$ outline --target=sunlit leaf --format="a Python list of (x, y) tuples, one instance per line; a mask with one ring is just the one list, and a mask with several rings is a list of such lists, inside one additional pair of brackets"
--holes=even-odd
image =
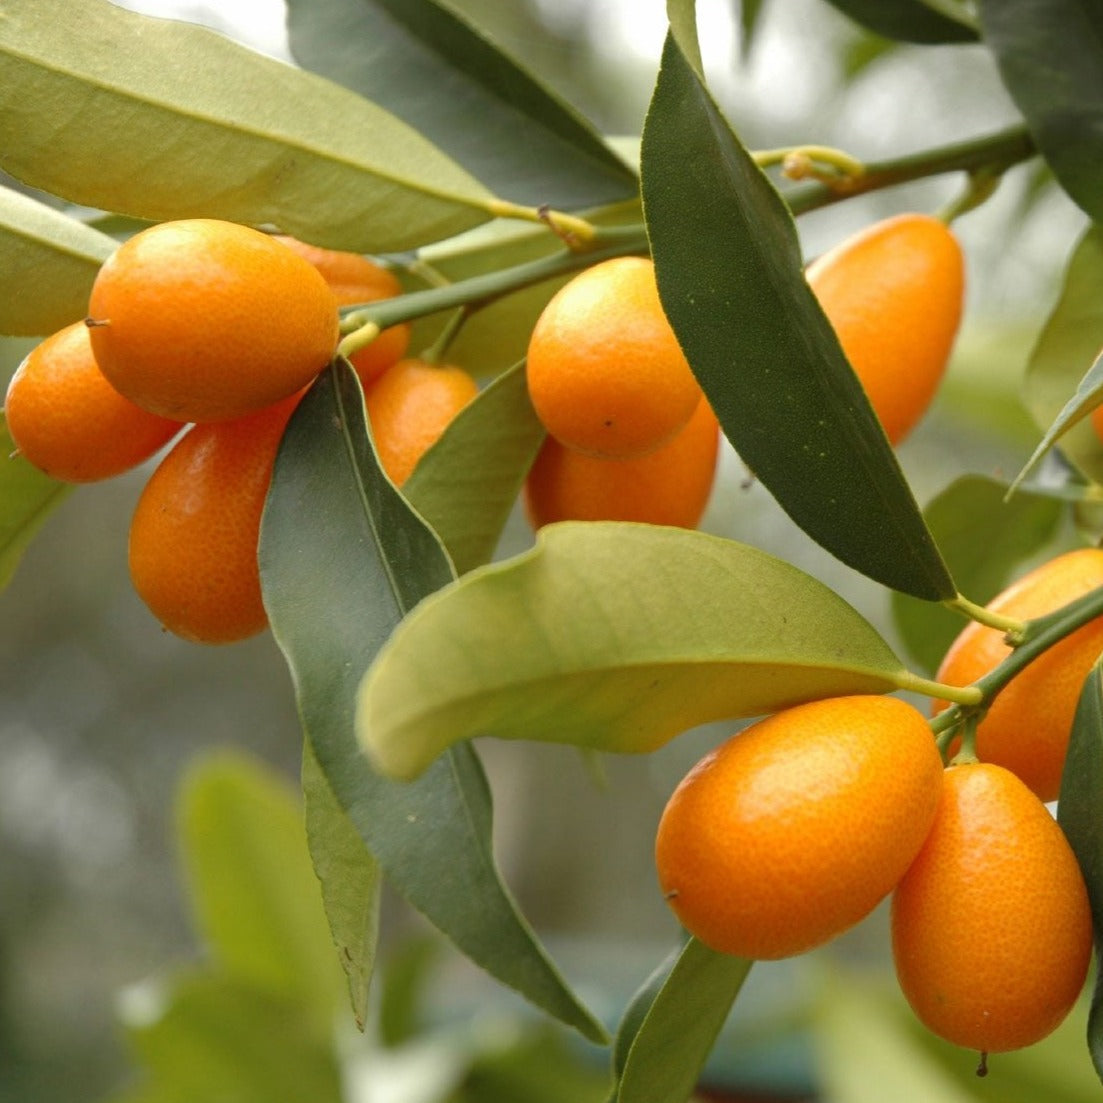
[(526, 474), (545, 436), (529, 398), (522, 364), (492, 382), (455, 418), (441, 438), (429, 449), (404, 485), (404, 493), (442, 540), (459, 574), (490, 560)]
[[(1057, 498), (1033, 494), (1025, 489), (1008, 500), (1006, 484), (983, 476), (966, 475), (956, 480), (929, 503), (925, 510), (925, 518), (963, 593), (975, 602), (986, 603), (1008, 582), (1017, 564), (1040, 549), (1052, 537), (1063, 508)], [(909, 653), (929, 672), (936, 669), (951, 642), (967, 623), (962, 615), (943, 606), (896, 593), (891, 596), (894, 619)]]
[(928, 44), (974, 42), (979, 38), (975, 22), (964, 3), (957, 3), (957, 11), (953, 11), (954, 3), (936, 5), (923, 0), (828, 0), (838, 9), (857, 23), (886, 38), (915, 43)]
[(260, 989), (295, 998), (326, 1022), (336, 1005), (340, 983), (303, 828), (302, 811), (289, 786), (259, 763), (238, 754), (226, 752), (199, 761), (187, 775), (180, 795), (179, 828), (197, 926), (221, 968)]
[(627, 523), (569, 522), (543, 527), (533, 549), (508, 561), (479, 569), (422, 602), (397, 629), (366, 675), (358, 699), (357, 730), (378, 767), (390, 776), (411, 777), (421, 773), (446, 748), (477, 734), (565, 743), (604, 751), (645, 753), (699, 723), (728, 717), (757, 715), (805, 700), (848, 693), (882, 693), (907, 679), (897, 658), (869, 623), (826, 586), (783, 561), (747, 545), (693, 531)]
[(46, 336), (83, 317), (87, 312), (88, 295), (99, 268), (117, 243), (106, 235), (17, 191), (0, 186), (0, 332), (8, 334)]
[(315, 757), (312, 745), (308, 739), (303, 748), (302, 782), (307, 840), (314, 869), (320, 884), (325, 911), (338, 960), (346, 975), (352, 1009), (358, 1026), (363, 1029), (367, 1018), (369, 992), (376, 959), (382, 879), (378, 864), (335, 797)]
[(1033, 0), (980, 0), (979, 9), (984, 40), (994, 54), (1004, 83), (1027, 122), (1036, 142), (1064, 190), (1092, 219), (1103, 222), (1103, 6), (1096, 0), (1048, 0), (1042, 5)]
[(953, 597), (955, 589), (879, 422), (830, 325), (804, 279), (795, 226), (781, 198), (740, 143), (670, 35), (644, 130), (642, 169), (644, 207), (664, 308), (725, 432), (744, 462), (803, 530), (842, 561), (887, 586), (933, 601)]
[(630, 1045), (612, 1103), (683, 1103), (691, 1094), (710, 1051), (752, 964), (749, 960), (718, 954), (694, 939), (690, 938), (642, 1019)]
[[(1100, 814), (1100, 795), (1103, 791), (1103, 669), (1098, 662), (1086, 679), (1078, 703), (1064, 769), (1058, 807), (1058, 819), (1077, 857), (1086, 881), (1092, 910), (1097, 952), (1103, 947), (1103, 818)], [(1103, 1079), (1103, 978), (1097, 973), (1088, 1026), (1089, 1049), (1096, 1070)]]
[(638, 190), (635, 176), (577, 113), (547, 89), (464, 16), (433, 0), (290, 0), (288, 16), (291, 50), (300, 64), (359, 93), (393, 113), (438, 146), (492, 190), (515, 201), (564, 209), (599, 204), (632, 195)]
[[(1024, 384), (1024, 400), (1040, 427), (1048, 430), (1072, 401), (1074, 414), (1079, 403), (1074, 397), (1103, 347), (1103, 306), (1098, 288), (1103, 284), (1103, 227), (1093, 226), (1084, 233), (1070, 259), (1059, 297), (1032, 351)], [(1061, 435), (1061, 449), (1086, 475), (1103, 483), (1103, 445), (1089, 420), (1070, 418)]]
[(17, 454), (3, 415), (0, 410), (0, 588), (6, 586), (11, 579), (28, 545), (52, 512), (71, 492), (72, 486), (57, 481), (41, 472)]
[(490, 794), (479, 762), (468, 746), (440, 758), (415, 785), (400, 785), (380, 777), (371, 770), (353, 735), (354, 696), (363, 671), (410, 607), (453, 577), (450, 561), (432, 531), (383, 475), (368, 436), (362, 397), (355, 375), (338, 361), (298, 405), (280, 449), (262, 526), (260, 553), (262, 583), (273, 632), (293, 673), (304, 729), (333, 793), (394, 887), (485, 970), (591, 1038), (603, 1039), (604, 1031), (578, 1001), (545, 954), (502, 883), (492, 854)]
[(0, 167), (22, 181), (81, 204), (154, 220), (206, 215), (247, 223), (268, 223), (322, 245), (367, 251), (400, 250), (445, 237), (486, 220), (487, 190), (415, 130), (381, 108), (331, 82), (248, 49), (204, 27), (131, 13), (104, 0), (6, 0), (0, 25)]

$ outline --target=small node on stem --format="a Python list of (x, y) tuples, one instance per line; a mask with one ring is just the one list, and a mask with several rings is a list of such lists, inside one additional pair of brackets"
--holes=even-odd
[(805, 145), (757, 152), (752, 155), (759, 168), (780, 163), (782, 174), (788, 179), (796, 181), (811, 179), (843, 192), (866, 172), (863, 162), (842, 151), (831, 147), (813, 145)]
[(538, 207), (529, 207), (503, 200), (491, 200), (486, 207), (496, 217), (513, 218), (542, 223), (552, 230), (573, 252), (587, 248), (593, 243), (597, 233), (597, 228), (585, 219), (556, 210), (545, 204)]
[(97, 319), (89, 316), (84, 319), (84, 323), (86, 327), (91, 328), (107, 327), (111, 322), (107, 319)]

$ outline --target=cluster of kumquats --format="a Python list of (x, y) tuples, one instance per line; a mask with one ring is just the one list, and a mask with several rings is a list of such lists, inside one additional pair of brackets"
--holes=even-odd
[[(198, 219), (156, 224), (125, 241), (103, 265), (92, 287), (87, 319), (64, 328), (35, 347), (13, 375), (4, 404), (8, 427), (19, 453), (46, 473), (64, 481), (87, 482), (115, 476), (148, 460), (176, 438), (149, 478), (134, 510), (129, 539), (129, 568), (135, 589), (166, 628), (196, 643), (226, 643), (249, 637), (266, 627), (257, 560), (260, 520), (279, 441), (298, 399), (335, 353), (339, 335), (339, 306), (393, 297), (402, 290), (395, 274), (363, 256), (322, 249), (225, 221)], [(364, 387), (377, 448), (390, 478), (400, 484), (454, 413), (478, 391), (473, 378), (463, 371), (405, 358), (410, 328), (403, 324), (387, 330), (350, 359)]]
[[(688, 930), (719, 952), (770, 960), (797, 954), (827, 942), (866, 916), (891, 892), (892, 952), (900, 987), (922, 1023), (948, 1041), (987, 1055), (1032, 1045), (1058, 1027), (1082, 992), (1092, 952), (1092, 918), (1084, 876), (1060, 827), (1044, 804), (1057, 798), (1080, 687), (1103, 649), (1103, 619), (1098, 617), (1047, 650), (1008, 681), (976, 725), (974, 749), (955, 753), (945, 769), (930, 726), (914, 706), (896, 697), (852, 696), (803, 703), (759, 721), (704, 757), (677, 786), (659, 822), (656, 863), (665, 897)], [(1021, 621), (1043, 616), (1103, 584), (1103, 550), (1092, 547), (1064, 553), (1023, 576), (989, 604), (989, 611)], [(994, 669), (1012, 651), (1002, 631), (971, 621), (947, 651), (936, 677), (951, 686), (967, 686)]]

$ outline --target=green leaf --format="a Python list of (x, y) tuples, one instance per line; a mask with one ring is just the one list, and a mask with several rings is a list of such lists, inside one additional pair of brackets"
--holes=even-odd
[(72, 486), (56, 481), (40, 471), (16, 453), (16, 447), (7, 428), (6, 422), (0, 410), (0, 590), (10, 582), (25, 550), (51, 513), (72, 491)]
[(1069, 429), (1086, 417), (1103, 401), (1103, 353), (1094, 362), (1080, 381), (1074, 394), (1061, 410), (1024, 466), (1011, 484), (1011, 491), (1015, 491), (1026, 477)]
[(533, 549), (510, 560), (479, 569), (422, 602), (397, 629), (367, 673), (357, 699), (357, 732), (379, 769), (393, 777), (416, 777), (447, 747), (476, 734), (565, 743), (603, 751), (646, 753), (695, 725), (722, 718), (758, 715), (814, 698), (851, 693), (886, 693), (907, 678), (898, 659), (868, 622), (826, 586), (787, 563), (750, 546), (698, 532), (648, 525), (610, 522), (566, 522), (542, 528)]
[(930, 3), (925, 0), (828, 0), (836, 8), (858, 24), (886, 38), (912, 43), (929, 44), (975, 42), (978, 38), (977, 28), (964, 4), (954, 5), (952, 0), (948, 3)]
[[(928, 504), (925, 511), (926, 521), (948, 561), (963, 594), (983, 605), (1004, 587), (1020, 562), (1040, 549), (1052, 538), (1063, 509), (1059, 500), (1023, 490), (1008, 500), (1006, 484), (983, 476), (966, 475), (954, 481)], [(893, 617), (909, 653), (927, 672), (935, 671), (951, 642), (967, 623), (961, 614), (936, 603), (925, 602), (897, 592), (891, 596)]]
[(633, 1044), (647, 1015), (686, 947), (685, 942), (674, 949), (653, 971), (631, 997), (621, 1018), (614, 1041), (613, 1058), (613, 1071), (615, 1080), (619, 1085)]
[(291, 51), (300, 64), (359, 93), (393, 113), (438, 146), (492, 190), (517, 202), (571, 209), (629, 197), (638, 191), (635, 176), (583, 119), (459, 13), (433, 0), (291, 0), (287, 8)]
[(725, 432), (748, 467), (806, 533), (849, 566), (890, 587), (933, 601), (953, 597), (955, 588), (878, 421), (827, 320), (804, 279), (796, 231), (784, 202), (739, 142), (670, 35), (644, 129), (642, 167), (644, 207), (664, 309)]
[(488, 219), (486, 189), (421, 135), (385, 110), (326, 80), (253, 51), (201, 26), (134, 14), (104, 0), (7, 0), (0, 26), (0, 166), (16, 178), (74, 202), (148, 219), (171, 219), (201, 215), (254, 224), (267, 223), (321, 245), (364, 251), (404, 249), (451, 235)]
[[(1059, 419), (1070, 401), (1078, 405), (1075, 395), (1103, 345), (1103, 305), (1099, 293), (1103, 278), (1103, 226), (1092, 226), (1084, 233), (1071, 256), (1058, 299), (1038, 338), (1030, 357), (1024, 382), (1024, 401), (1040, 427), (1046, 428)], [(1071, 418), (1061, 428), (1061, 451), (1082, 471), (1097, 482), (1103, 482), (1103, 443), (1088, 420)]]
[(318, 888), (306, 844), (301, 808), (287, 785), (259, 763), (237, 753), (225, 752), (208, 756), (192, 768), (184, 781), (179, 802), (179, 829), (197, 925), (222, 969), (259, 989), (296, 1000), (328, 1022), (341, 990)]
[(99, 267), (115, 248), (116, 241), (85, 224), (12, 189), (0, 186), (0, 333), (19, 335), (48, 335), (85, 316), (89, 294)]
[(353, 1012), (358, 1028), (363, 1030), (367, 1019), (369, 992), (376, 959), (382, 879), (378, 865), (337, 800), (315, 757), (311, 743), (306, 740), (303, 751), (302, 780), (308, 845), (315, 872), (320, 883), (324, 908), (339, 961), (345, 973)]
[(1027, 122), (1036, 143), (1064, 190), (1092, 219), (1103, 222), (1103, 7), (1095, 0), (982, 0), (979, 7), (984, 40), (995, 56), (1004, 83)]
[(457, 572), (461, 574), (490, 560), (528, 470), (545, 436), (529, 398), (522, 363), (493, 381), (453, 421), (443, 435), (422, 458), (403, 487), (406, 497), (437, 533), (447, 549)]
[(253, 987), (242, 978), (219, 973), (195, 973), (175, 977), (170, 984), (145, 985), (124, 993), (122, 1007), (128, 1042), (148, 1079), (136, 1099), (170, 1103), (195, 1103), (200, 1100), (248, 1103), (342, 1103), (341, 1073), (329, 1038), (296, 1001)]
[(705, 80), (696, 20), (696, 0), (667, 0), (667, 12), (670, 34), (678, 44), (683, 57), (702, 81)]
[[(1091, 903), (1097, 953), (1103, 950), (1103, 819), (1100, 815), (1100, 795), (1103, 791), (1103, 669), (1098, 661), (1085, 681), (1078, 703), (1063, 773), (1058, 810), (1058, 819), (1076, 855), (1086, 882)], [(1097, 973), (1088, 1026), (1088, 1041), (1093, 1065), (1103, 1079), (1103, 974)]]
[(363, 671), (409, 607), (454, 577), (447, 556), (431, 530), (383, 475), (369, 440), (361, 392), (355, 375), (340, 363), (323, 375), (296, 409), (278, 455), (262, 526), (260, 556), (262, 582), (273, 631), (293, 674), (304, 729), (334, 795), (382, 868), (389, 882), (475, 962), (542, 1008), (597, 1040), (605, 1033), (569, 989), (536, 940), (503, 885), (491, 852), (491, 796), (479, 760), (467, 746), (441, 757), (416, 785), (398, 785), (374, 774), (352, 732), (355, 692)]
[(683, 1103), (692, 1093), (702, 1068), (752, 964), (749, 960), (718, 954), (692, 938), (687, 943), (643, 1019), (629, 1049), (613, 1103)]

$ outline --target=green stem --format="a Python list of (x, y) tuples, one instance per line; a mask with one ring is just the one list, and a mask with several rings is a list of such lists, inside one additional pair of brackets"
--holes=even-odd
[(830, 184), (821, 183), (787, 190), (786, 201), (795, 216), (854, 196), (932, 176), (957, 171), (975, 173), (983, 170), (998, 175), (1011, 167), (1036, 155), (1037, 150), (1025, 126), (1016, 127), (980, 138), (938, 147), (886, 162), (866, 164), (862, 175), (841, 178)]
[[(459, 307), (476, 308), (510, 293), (561, 275), (565, 275), (612, 257), (630, 254), (646, 254), (648, 250), (646, 233), (641, 225), (616, 235), (601, 235), (599, 245), (585, 252), (563, 249), (547, 256), (445, 285), (412, 292), (363, 307), (355, 307), (342, 315), (341, 332), (349, 336), (371, 322), (384, 329), (396, 324)], [(348, 337), (341, 345), (344, 353)]]
[(1025, 627), (1023, 622), (1015, 618), (1005, 617), (971, 601), (959, 593), (954, 598), (941, 602), (945, 607), (961, 612), (974, 621), (1005, 633), (1013, 637), (1015, 642), (1021, 640)]
[(957, 687), (922, 677), (910, 671), (906, 670), (896, 676), (894, 681), (898, 688), (905, 691), (943, 699), (968, 707), (977, 706), (982, 702), (982, 692), (975, 686)]

